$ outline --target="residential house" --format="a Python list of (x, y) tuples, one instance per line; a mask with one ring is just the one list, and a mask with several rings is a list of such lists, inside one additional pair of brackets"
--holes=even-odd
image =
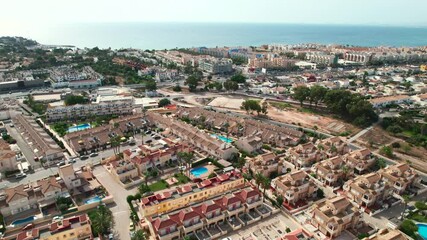
[(73, 239), (80, 240), (89, 239), (93, 239), (93, 236), (91, 228), (91, 223), (88, 214), (81, 214), (81, 215), (69, 217), (59, 221), (55, 221), (48, 225), (27, 230), (20, 230), (22, 231), (16, 235), (16, 240), (31, 240), (35, 239), (46, 240), (64, 240)]
[(332, 137), (331, 138), (327, 138), (323, 140), (320, 140), (320, 142), (317, 146), (318, 149), (322, 150), (323, 154), (326, 154), (326, 158), (330, 158), (338, 155), (342, 155), (347, 154), (350, 150), (350, 149), (344, 137)]
[(16, 152), (11, 149), (9, 144), (7, 142), (0, 138), (0, 172), (3, 172), (10, 171), (18, 169), (16, 156)]
[(0, 211), (5, 217), (19, 213), (24, 212), (31, 209), (35, 209), (39, 208), (41, 212), (44, 208), (56, 203), (55, 202), (57, 197), (64, 196), (68, 196), (68, 191), (64, 183), (61, 179), (52, 176), (50, 177), (26, 184), (22, 184), (17, 186), (5, 189), (0, 192)]
[(248, 136), (239, 138), (235, 143), (236, 147), (240, 150), (244, 151), (248, 153), (254, 153), (261, 149), (263, 144), (262, 139), (259, 137), (255, 135), (251, 136)]
[(286, 167), (284, 166), (283, 159), (279, 159), (273, 152), (269, 152), (257, 156), (246, 161), (246, 166), (255, 174), (260, 173), (265, 176), (269, 176), (273, 173), (277, 174), (281, 174), (286, 172)]
[(69, 164), (59, 167), (58, 173), (60, 177), (72, 195), (78, 195), (82, 193), (90, 192), (95, 190), (101, 186), (91, 171), (91, 170), (84, 166), (79, 169), (75, 170), (71, 164)]
[(64, 155), (62, 150), (54, 140), (40, 127), (36, 121), (30, 118), (23, 115), (16, 115), (12, 120), (15, 126), (15, 129), (20, 133), (23, 138), (32, 149), (36, 157), (40, 158), (41, 160), (45, 160), (49, 164), (54, 161), (59, 159), (63, 159)]
[(412, 238), (405, 237), (407, 236), (400, 231), (396, 229), (381, 229), (375, 234), (370, 236), (363, 239), (364, 240), (408, 240)]
[(411, 187), (413, 186), (420, 185), (421, 179), (419, 175), (406, 163), (400, 163), (388, 166), (384, 169), (381, 169), (379, 172), (382, 176), (384, 180), (393, 190), (396, 194), (401, 195)]
[(383, 179), (380, 173), (375, 172), (357, 177), (348, 181), (344, 184), (343, 188), (347, 197), (354, 202), (360, 207), (368, 208), (376, 205), (381, 206), (384, 200), (388, 198), (392, 192), (390, 188)]
[(244, 180), (240, 173), (234, 171), (201, 181), (203, 182), (193, 183), (178, 187), (174, 189), (171, 189), (148, 196), (141, 199), (140, 210), (141, 214), (146, 217), (167, 212), (170, 212), (182, 207), (186, 206), (190, 203), (205, 200), (244, 186)]
[(323, 158), (323, 156), (321, 152), (312, 142), (308, 142), (308, 143), (298, 145), (298, 146), (290, 148), (287, 153), (288, 161), (295, 165), (296, 168), (301, 169), (299, 168), (309, 167)]
[(124, 183), (139, 176), (139, 172), (137, 167), (130, 161), (124, 160), (125, 159), (120, 159), (118, 160), (112, 161), (108, 163), (107, 167), (109, 171), (118, 182)]
[(283, 195), (285, 203), (294, 204), (300, 201), (304, 201), (314, 196), (317, 192), (318, 188), (316, 184), (310, 178), (305, 171), (299, 170), (273, 179), (272, 183), (272, 187), (276, 190), (278, 194)]
[(362, 149), (356, 150), (344, 156), (345, 162), (346, 160), (346, 165), (353, 169), (355, 173), (362, 174), (368, 172), (368, 170), (372, 167), (373, 167), (376, 162), (376, 159), (369, 149), (366, 148)]
[(342, 156), (336, 156), (331, 158), (330, 158), (315, 164), (312, 168), (312, 172), (316, 174), (318, 180), (324, 183), (329, 186), (336, 187), (341, 185), (348, 177), (353, 175), (353, 170), (346, 166), (345, 162)]
[(310, 221), (312, 225), (329, 238), (334, 238), (340, 236), (342, 232), (346, 230), (351, 228), (355, 228), (359, 225), (360, 221), (360, 214), (357, 208), (352, 205), (345, 197), (341, 196), (337, 196), (323, 201), (319, 203), (314, 204), (311, 211), (311, 216)]

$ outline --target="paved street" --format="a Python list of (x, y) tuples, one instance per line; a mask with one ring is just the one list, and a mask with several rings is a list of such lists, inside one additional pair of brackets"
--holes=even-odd
[(34, 159), (35, 156), (33, 151), (31, 148), (22, 137), (14, 127), (9, 127), (11, 126), (7, 124), (6, 127), (7, 130), (10, 136), (11, 136), (17, 141), (17, 145), (18, 145), (21, 151), (29, 163), (33, 168), (34, 169), (39, 168), (41, 167), (40, 163), (35, 162)]
[(131, 190), (127, 190), (117, 183), (104, 167), (99, 166), (94, 169), (94, 174), (100, 183), (106, 188), (109, 193), (113, 195), (115, 203), (113, 206), (110, 206), (110, 209), (113, 213), (114, 218), (115, 222), (114, 228), (116, 239), (125, 240), (129, 240), (130, 238), (129, 234), (130, 214), (129, 206), (126, 200), (127, 195), (135, 194), (137, 190), (135, 189)]

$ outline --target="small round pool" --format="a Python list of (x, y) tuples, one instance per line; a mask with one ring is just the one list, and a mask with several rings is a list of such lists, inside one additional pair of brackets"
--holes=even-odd
[(427, 240), (427, 224), (424, 224), (420, 223), (415, 225), (419, 226), (418, 227), (418, 232), (421, 237), (426, 240)]
[(206, 174), (208, 171), (209, 170), (205, 167), (197, 167), (199, 168), (194, 168), (190, 170), (190, 173), (194, 176), (198, 178), (199, 177), (202, 175)]

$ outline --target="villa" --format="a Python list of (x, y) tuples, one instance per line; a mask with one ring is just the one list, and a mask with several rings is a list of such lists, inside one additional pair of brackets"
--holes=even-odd
[(293, 172), (276, 178), (272, 180), (272, 187), (276, 190), (278, 194), (283, 195), (285, 203), (294, 204), (300, 201), (303, 201), (314, 196), (314, 195), (318, 189), (317, 185), (309, 177), (305, 171), (299, 170), (300, 171)]
[(355, 173), (361, 174), (365, 173), (376, 163), (376, 159), (373, 155), (369, 149), (365, 148), (366, 149), (362, 149), (356, 150), (345, 155), (344, 158), (346, 162), (347, 166), (354, 170)]
[(242, 137), (235, 142), (236, 147), (240, 150), (244, 151), (248, 153), (252, 153), (256, 152), (261, 149), (263, 144), (262, 139), (258, 136), (254, 135), (252, 136)]
[(378, 205), (381, 206), (382, 202), (388, 198), (391, 194), (392, 190), (384, 180), (380, 173), (375, 173), (365, 174), (358, 177), (348, 181), (344, 184), (343, 188), (347, 197), (354, 202), (360, 207), (370, 207), (374, 205)]
[(246, 160), (246, 165), (254, 174), (259, 173), (260, 173), (265, 176), (269, 176), (273, 173), (279, 174), (287, 172), (286, 171), (286, 166), (285, 168), (283, 161), (285, 161), (280, 159), (272, 152), (267, 152), (269, 153), (262, 154), (250, 159)]
[(305, 167), (309, 167), (311, 166), (322, 159), (322, 154), (313, 143), (309, 142), (289, 149), (287, 153), (289, 161), (298, 169)]
[(347, 229), (354, 228), (359, 225), (360, 219), (360, 214), (357, 208), (352, 205), (344, 196), (338, 196), (333, 198), (327, 199), (319, 203), (314, 204), (311, 211), (311, 216), (310, 223), (329, 238), (334, 238), (340, 236), (343, 231)]
[(391, 165), (379, 171), (383, 178), (386, 182), (393, 190), (397, 194), (401, 195), (412, 186), (417, 185), (419, 186), (421, 182), (421, 179), (417, 173), (406, 163), (400, 163), (395, 165)]
[(342, 156), (336, 156), (331, 158), (330, 158), (315, 164), (312, 168), (312, 172), (313, 172), (317, 175), (317, 179), (329, 186), (335, 187), (340, 185), (340, 183), (348, 177), (353, 175), (352, 169), (348, 168), (345, 164), (345, 162)]
[(332, 137), (320, 141), (320, 142), (317, 147), (322, 150), (323, 153), (326, 154), (326, 158), (330, 158), (339, 155), (343, 155), (349, 152), (351, 150), (350, 149), (344, 137)]

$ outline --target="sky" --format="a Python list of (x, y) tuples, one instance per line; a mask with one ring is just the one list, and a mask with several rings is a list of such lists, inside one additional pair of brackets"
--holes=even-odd
[(27, 26), (42, 23), (64, 23), (103, 22), (107, 23), (116, 22), (215, 22), (280, 23), (323, 24), (383, 25), (404, 26), (427, 26), (427, 18), (425, 12), (427, 5), (427, 0), (73, 0), (69, 1), (59, 0), (0, 0), (0, 5), (2, 9), (0, 16), (0, 28), (11, 28), (19, 26)]

